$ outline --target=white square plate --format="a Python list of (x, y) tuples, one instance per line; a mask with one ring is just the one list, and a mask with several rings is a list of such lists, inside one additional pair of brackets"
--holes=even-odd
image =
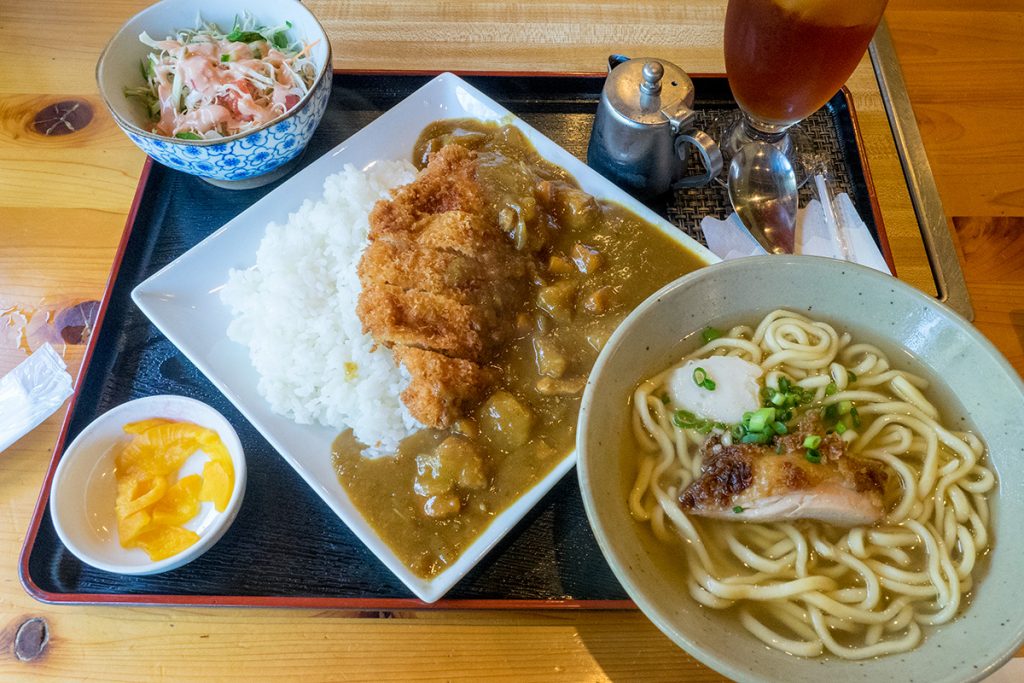
[(306, 198), (320, 199), (325, 178), (350, 163), (362, 169), (381, 159), (410, 159), (417, 136), (430, 123), (438, 119), (470, 117), (487, 121), (510, 122), (521, 130), (543, 157), (570, 172), (588, 194), (623, 205), (658, 227), (709, 264), (720, 259), (585, 165), (579, 160), (458, 77), (445, 73), (435, 78), (386, 113), (310, 165), (173, 262), (137, 286), (132, 293), (133, 300), (166, 337), (180, 349), (245, 416), (363, 542), (422, 601), (433, 602), (448, 592), (575, 464), (575, 453), (564, 458), (552, 471), (493, 521), (489, 528), (448, 569), (428, 581), (415, 575), (397, 558), (348, 499), (334, 472), (330, 452), (337, 430), (318, 426), (300, 425), (272, 412), (257, 390), (258, 375), (249, 362), (247, 350), (226, 337), (231, 314), (217, 294), (228, 279), (229, 270), (249, 268), (255, 261), (256, 252), (268, 222), (284, 223)]

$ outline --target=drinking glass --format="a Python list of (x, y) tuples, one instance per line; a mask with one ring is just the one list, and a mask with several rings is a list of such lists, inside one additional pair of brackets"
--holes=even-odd
[(837, 92), (859, 63), (881, 19), (887, 0), (728, 0), (724, 39), (726, 69), (729, 83), (742, 114), (721, 137), (723, 152), (728, 160), (740, 146), (755, 139), (775, 144), (785, 150), (796, 168), (807, 166), (799, 157), (799, 144), (794, 142), (795, 125), (819, 109)]

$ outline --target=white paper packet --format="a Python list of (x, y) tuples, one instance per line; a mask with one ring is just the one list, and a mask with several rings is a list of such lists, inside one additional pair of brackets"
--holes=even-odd
[[(798, 212), (795, 241), (797, 254), (824, 256), (859, 263), (888, 274), (892, 274), (869, 231), (847, 194), (841, 192), (833, 201), (836, 219), (835, 226), (828, 220), (818, 200), (813, 200)], [(766, 253), (742, 224), (736, 214), (732, 214), (724, 221), (708, 216), (702, 220), (701, 225), (709, 249), (724, 260)]]
[(2, 452), (56, 411), (73, 392), (71, 375), (67, 372), (65, 363), (58, 353), (47, 343), (40, 347), (11, 371), (0, 379), (0, 452)]

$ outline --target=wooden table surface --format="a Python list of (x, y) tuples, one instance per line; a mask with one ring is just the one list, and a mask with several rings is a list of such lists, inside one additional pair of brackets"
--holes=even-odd
[[(511, 678), (519, 680), (580, 679), (718, 680), (717, 676), (671, 644), (637, 612), (420, 612), (356, 615), (329, 610), (162, 609), (46, 606), (24, 593), (17, 574), (19, 552), (64, 413), (63, 409), (0, 456), (0, 680), (27, 678), (117, 680), (298, 678), (387, 680)], [(0, 8), (0, 215), (0, 376), (45, 337), (61, 338), (60, 322), (82, 309), (75, 305), (100, 299), (144, 159), (108, 116), (95, 90), (94, 64), (107, 39), (145, 0), (66, 2), (59, 0), (4, 0)], [(1019, 122), (1024, 113), (1024, 6), (1020, 0), (891, 0), (887, 16), (934, 174), (957, 242), (980, 328), (1021, 372), (1024, 367), (1024, 141)], [(609, 52), (662, 55), (693, 72), (723, 72), (721, 37), (725, 0), (681, 0), (640, 2), (504, 2), (307, 1), (329, 30), (337, 68), (597, 71)], [(850, 80), (886, 225), (901, 279), (935, 292), (872, 72), (866, 60)], [(50, 640), (39, 656), (24, 662), (13, 651), (18, 627), (35, 616), (46, 620)], [(83, 349), (74, 323), (63, 330), (69, 367), (76, 375)], [(50, 105), (71, 101), (54, 115)], [(91, 121), (75, 119), (91, 109)]]

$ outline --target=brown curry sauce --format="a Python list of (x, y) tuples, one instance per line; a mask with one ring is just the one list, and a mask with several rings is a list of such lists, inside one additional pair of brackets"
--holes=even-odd
[[(649, 295), (672, 280), (703, 265), (701, 259), (620, 205), (597, 201), (582, 191), (564, 170), (543, 160), (515, 127), (469, 120), (446, 120), (433, 123), (422, 132), (414, 152), (414, 162), (422, 169), (429, 154), (447, 144), (460, 144), (476, 151), (480, 160), (477, 178), (489, 198), (491, 214), (517, 247), (536, 255), (538, 276), (531, 286), (529, 302), (517, 316), (518, 334), (493, 360), (501, 376), (493, 394), (467, 419), (461, 420), (450, 430), (425, 429), (404, 440), (395, 456), (371, 460), (360, 455), (362, 447), (347, 430), (336, 439), (333, 449), (335, 470), (348, 496), (387, 545), (416, 574), (427, 579), (446, 569), (487, 527), (493, 519), (540, 480), (573, 449), (582, 388), (601, 347), (621, 320)], [(463, 461), (446, 460), (460, 472), (431, 469), (430, 454), (454, 434), (459, 436), (447, 445), (470, 446), (480, 456), (484, 477), (467, 477)], [(447, 512), (429, 506), (447, 500)]]

